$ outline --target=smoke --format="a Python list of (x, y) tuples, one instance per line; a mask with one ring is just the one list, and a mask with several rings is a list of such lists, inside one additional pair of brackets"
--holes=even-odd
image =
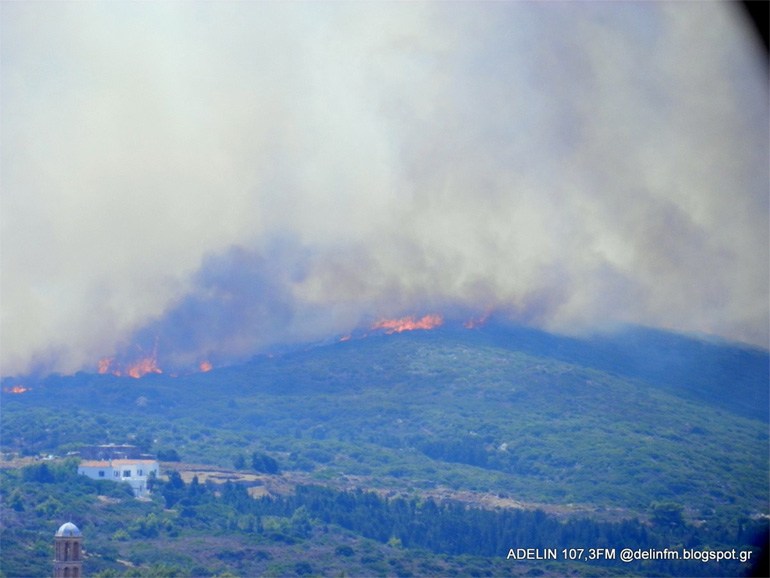
[(768, 157), (768, 94), (766, 62), (750, 31), (729, 5), (713, 3), (61, 3), (3, 3), (2, 8), (2, 375), (33, 371), (77, 371), (134, 342), (158, 337), (160, 350), (181, 364), (219, 355), (249, 355), (276, 343), (342, 333), (378, 317), (443, 313), (450, 307), (476, 312), (503, 310), (517, 321), (573, 333), (624, 321), (718, 335), (768, 347)]

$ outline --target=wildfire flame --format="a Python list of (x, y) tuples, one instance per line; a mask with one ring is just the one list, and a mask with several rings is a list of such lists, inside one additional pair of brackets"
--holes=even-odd
[(127, 367), (126, 372), (128, 376), (137, 379), (147, 374), (152, 373), (159, 374), (163, 372), (157, 365), (157, 360), (153, 357), (144, 357), (135, 362)]
[[(119, 363), (115, 357), (106, 357), (99, 360), (97, 364), (97, 370), (99, 374), (109, 374), (120, 377), (129, 377), (137, 379), (149, 374), (162, 374), (163, 370), (159, 367), (157, 359), (157, 338), (152, 353), (143, 355), (131, 363)], [(372, 324), (370, 330), (382, 330), (387, 334), (391, 334), (417, 330), (430, 330), (444, 325), (444, 317), (440, 314), (428, 314), (421, 317), (411, 316), (390, 319), (382, 318)], [(490, 316), (489, 312), (478, 317), (469, 319), (463, 324), (465, 328), (472, 329), (483, 325)], [(207, 360), (201, 360), (198, 365), (198, 370), (204, 373), (213, 370), (213, 364)], [(22, 393), (29, 390), (21, 386), (17, 386), (13, 388), (4, 388), (4, 391), (11, 393)], [(340, 343), (353, 339), (352, 333), (338, 337)], [(267, 357), (272, 358), (273, 354), (267, 353)], [(175, 373), (170, 376), (176, 377)]]
[(114, 358), (107, 358), (107, 357), (99, 360), (97, 364), (97, 372), (100, 374), (106, 374), (111, 373), (115, 375), (120, 375), (120, 373), (117, 369), (115, 370), (110, 370), (114, 362)]
[(443, 325), (443, 316), (436, 314), (431, 315), (426, 315), (416, 320), (413, 316), (409, 316), (398, 319), (382, 319), (374, 323), (371, 327), (372, 330), (384, 329), (387, 334), (400, 333), (404, 331), (423, 330), (429, 330)]
[(103, 358), (98, 361), (97, 368), (99, 374), (106, 374), (110, 372), (110, 368), (114, 361), (114, 358)]
[(138, 359), (121, 367), (116, 361), (114, 357), (106, 357), (99, 360), (97, 366), (97, 370), (99, 374), (111, 374), (120, 377), (127, 376), (137, 379), (151, 373), (158, 374), (163, 373), (157, 362), (157, 339), (155, 345), (151, 354), (144, 355)]
[[(121, 364), (113, 357), (106, 357), (99, 360), (97, 364), (97, 370), (99, 374), (108, 374), (120, 377), (129, 377), (138, 379), (148, 374), (162, 374), (163, 371), (158, 364), (157, 357), (157, 345), (151, 354), (142, 356), (130, 363)], [(213, 369), (213, 365), (209, 360), (204, 360), (199, 363), (198, 368), (200, 372), (208, 372)], [(171, 373), (170, 377), (177, 377), (177, 374)]]
[(113, 358), (104, 358), (98, 361), (98, 374), (111, 374), (120, 377), (131, 377), (137, 379), (142, 377), (150, 373), (159, 374), (163, 373), (161, 369), (157, 364), (157, 360), (152, 356), (146, 356), (122, 367), (117, 364)]
[(2, 392), (13, 394), (22, 394), (29, 391), (32, 388), (28, 388), (21, 385), (16, 385), (11, 387), (4, 387)]
[(472, 318), (468, 320), (463, 324), (466, 329), (474, 329), (478, 327), (482, 326), (486, 323), (490, 316), (490, 313), (486, 313), (481, 316), (477, 318)]

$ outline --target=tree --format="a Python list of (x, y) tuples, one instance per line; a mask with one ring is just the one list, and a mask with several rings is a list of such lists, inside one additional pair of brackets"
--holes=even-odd
[(161, 492), (166, 502), (166, 507), (171, 508), (185, 496), (185, 485), (178, 471), (172, 470), (171, 469), (168, 473), (169, 481), (162, 485)]
[(45, 462), (41, 464), (25, 467), (22, 472), (22, 476), (25, 481), (43, 483), (51, 483), (55, 481), (54, 476)]
[(158, 451), (158, 460), (168, 462), (180, 462), (181, 459), (178, 453), (175, 449), (164, 449)]
[(684, 525), (683, 512), (683, 507), (677, 503), (671, 502), (657, 502), (652, 504), (652, 513), (651, 515), (653, 524), (661, 527), (670, 528), (676, 528)]
[(272, 474), (278, 473), (279, 469), (278, 464), (275, 459), (265, 454), (254, 452), (251, 458), (251, 465), (254, 470), (258, 472), (262, 472)]
[(312, 526), (309, 514), (307, 508), (303, 505), (296, 509), (291, 516), (290, 523), (291, 530), (294, 535), (301, 538), (308, 538), (312, 532)]

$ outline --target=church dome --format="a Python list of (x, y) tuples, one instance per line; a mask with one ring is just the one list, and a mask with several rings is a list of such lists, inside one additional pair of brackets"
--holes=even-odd
[(55, 535), (57, 537), (78, 537), (83, 535), (76, 525), (70, 522), (67, 522), (61, 526), (58, 530)]

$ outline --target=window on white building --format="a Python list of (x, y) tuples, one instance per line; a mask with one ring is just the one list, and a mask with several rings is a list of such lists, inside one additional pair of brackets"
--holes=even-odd
[(131, 471), (129, 470), (124, 470), (123, 472), (123, 476), (124, 478), (131, 477)]

